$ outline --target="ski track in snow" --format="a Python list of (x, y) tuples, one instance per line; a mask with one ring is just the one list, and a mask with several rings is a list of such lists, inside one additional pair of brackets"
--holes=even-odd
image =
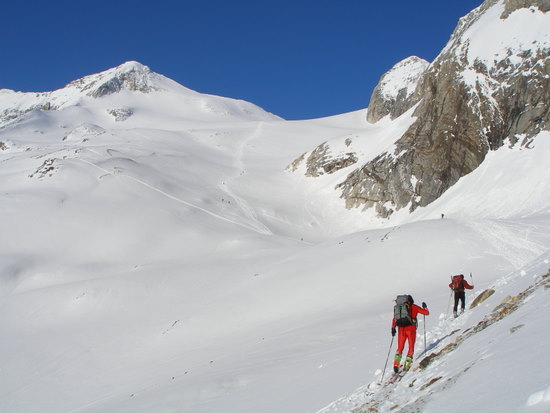
[(225, 183), (220, 183), (219, 187), (223, 191), (232, 199), (234, 200), (240, 209), (253, 224), (252, 227), (259, 233), (268, 235), (272, 235), (272, 231), (260, 221), (255, 211), (246, 200), (236, 194), (231, 188), (229, 184), (232, 181), (236, 181), (241, 175), (246, 172), (245, 166), (243, 160), (245, 147), (253, 140), (260, 136), (263, 130), (264, 122), (260, 121), (254, 131), (239, 142), (233, 164), (237, 172), (235, 175), (225, 179)]
[[(262, 231), (256, 227), (232, 220), (223, 216), (179, 198), (141, 180), (126, 174), (113, 172), (103, 168), (89, 161), (79, 158), (80, 161), (96, 168), (108, 175), (120, 177), (124, 177), (140, 184), (172, 200), (187, 206), (198, 210), (216, 218), (242, 227), (259, 233), (265, 234), (266, 232)], [(98, 154), (93, 151), (90, 152)]]
[(529, 240), (529, 236), (535, 231), (536, 226), (523, 223), (520, 224), (506, 221), (501, 222), (494, 220), (485, 220), (481, 222), (473, 221), (466, 222), (467, 225), (480, 234), (482, 238), (487, 240), (489, 244), (495, 246), (499, 254), (506, 257), (512, 263), (515, 268), (519, 267), (524, 263), (538, 256), (547, 250), (540, 244)]

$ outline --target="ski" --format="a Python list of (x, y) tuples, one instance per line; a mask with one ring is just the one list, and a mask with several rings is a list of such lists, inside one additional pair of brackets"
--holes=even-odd
[(393, 374), (388, 380), (386, 384), (388, 385), (394, 383), (398, 382), (402, 379), (406, 372), (405, 370), (402, 370), (398, 372)]

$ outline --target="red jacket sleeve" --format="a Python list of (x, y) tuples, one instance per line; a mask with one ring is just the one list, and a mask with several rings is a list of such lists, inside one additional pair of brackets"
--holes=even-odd
[(417, 316), (419, 313), (424, 315), (428, 315), (430, 314), (428, 308), (425, 309), (416, 305), (413, 305), (411, 308), (411, 315), (413, 318), (417, 318)]
[(474, 287), (468, 284), (468, 282), (464, 279), (463, 281), (462, 279), (463, 287), (466, 289), (473, 289)]
[(392, 328), (391, 326), (392, 330), (394, 328), (396, 328), (396, 321), (395, 317), (393, 317), (392, 322)]

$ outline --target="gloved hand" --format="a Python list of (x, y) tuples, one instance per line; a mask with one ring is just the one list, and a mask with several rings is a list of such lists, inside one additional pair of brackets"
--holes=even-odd
[(424, 302), (422, 302), (422, 308), (426, 309), (427, 308), (427, 304)]
[(392, 336), (393, 338), (396, 334), (396, 328), (392, 328), (391, 331)]

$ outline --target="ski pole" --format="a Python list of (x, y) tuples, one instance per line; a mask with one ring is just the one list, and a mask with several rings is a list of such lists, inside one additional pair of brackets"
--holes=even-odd
[[(471, 284), (473, 287), (474, 285), (473, 278), (472, 273), (473, 272), (470, 272)], [(470, 295), (470, 298), (473, 302), (473, 300), (475, 296), (475, 294), (473, 290)]]
[(383, 383), (383, 379), (385, 374), (385, 372), (389, 358), (389, 357), (393, 343), (394, 339), (394, 338), (393, 334), (392, 337), (390, 345), (388, 352), (388, 353), (385, 364), (383, 371), (383, 372), (380, 383), (382, 384)]
[(426, 341), (426, 317), (427, 316), (423, 315), (424, 323), (424, 348), (425, 346), (424, 356), (427, 352)]
[[(446, 315), (449, 316), (449, 313), (451, 300), (453, 293), (452, 289), (451, 288), (450, 296), (449, 297), (447, 310)], [(451, 283), (452, 281), (452, 274), (451, 276)]]

